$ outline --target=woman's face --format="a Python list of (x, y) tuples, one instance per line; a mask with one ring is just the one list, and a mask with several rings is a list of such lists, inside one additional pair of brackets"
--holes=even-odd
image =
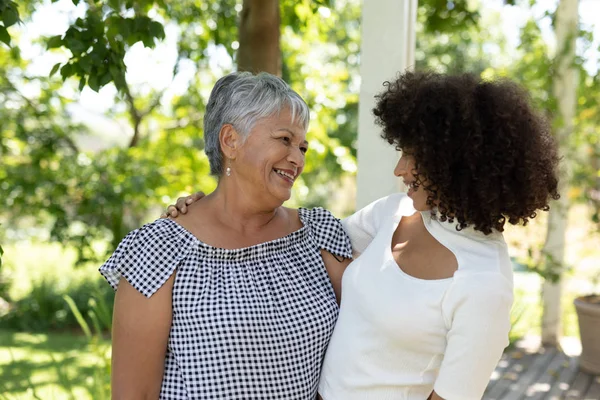
[(423, 188), (422, 181), (419, 187), (415, 187), (415, 183), (416, 179), (414, 175), (419, 174), (415, 168), (416, 164), (414, 157), (408, 152), (402, 150), (401, 157), (394, 171), (395, 175), (403, 179), (404, 183), (408, 188), (407, 194), (413, 201), (414, 208), (418, 211), (426, 211), (431, 209), (431, 207), (427, 205), (428, 192)]
[(236, 158), (232, 163), (232, 175), (226, 179), (234, 177), (240, 180), (243, 190), (252, 192), (252, 196), (265, 204), (276, 206), (280, 205), (291, 197), (291, 189), (296, 180), (302, 172), (305, 164), (305, 154), (308, 148), (305, 129), (296, 121), (292, 122), (292, 116), (288, 108), (268, 118), (260, 120), (255, 124), (237, 153)]

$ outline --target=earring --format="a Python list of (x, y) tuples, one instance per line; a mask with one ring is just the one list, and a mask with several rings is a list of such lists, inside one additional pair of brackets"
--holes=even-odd
[(226, 169), (226, 176), (231, 176), (231, 159), (228, 159), (228, 165)]

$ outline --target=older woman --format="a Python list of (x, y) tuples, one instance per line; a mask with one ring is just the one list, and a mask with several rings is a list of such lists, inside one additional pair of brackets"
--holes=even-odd
[[(537, 210), (547, 210), (549, 201), (557, 198), (557, 149), (547, 124), (532, 108), (527, 93), (509, 80), (483, 81), (469, 74), (452, 76), (429, 73), (405, 73), (388, 83), (379, 97), (374, 112), (385, 139), (403, 153), (393, 173), (409, 187), (408, 193), (398, 193), (378, 200), (343, 221), (357, 257), (344, 272), (340, 315), (323, 363), (319, 392), (324, 400), (394, 399), (415, 400), (480, 400), (491, 374), (508, 342), (513, 284), (511, 262), (502, 233), (505, 223), (519, 224), (535, 218)], [(177, 201), (180, 211), (185, 212), (185, 201), (192, 202), (193, 198)]]
[(337, 317), (338, 307), (336, 300), (343, 268), (347, 263), (336, 261), (352, 257), (350, 243), (339, 222), (325, 209), (291, 209), (281, 206), (289, 198), (294, 182), (302, 172), (307, 145), (306, 136), (309, 114), (306, 103), (279, 78), (266, 74), (233, 73), (219, 80), (211, 93), (204, 120), (206, 148), (212, 173), (220, 178), (215, 192), (192, 205), (186, 215), (176, 220), (160, 219), (130, 233), (100, 270), (116, 291), (113, 330), (113, 358), (112, 383), (114, 399), (189, 399), (212, 398), (235, 399), (315, 399), (321, 363)]

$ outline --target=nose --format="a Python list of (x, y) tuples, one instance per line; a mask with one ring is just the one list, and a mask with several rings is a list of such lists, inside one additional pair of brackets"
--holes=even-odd
[(288, 161), (289, 161), (297, 167), (299, 171), (303, 169), (305, 162), (305, 156), (301, 149), (298, 147), (292, 147), (292, 149), (289, 153), (288, 157)]
[(394, 175), (398, 177), (400, 177), (406, 174), (407, 172), (407, 167), (408, 161), (403, 155), (399, 160), (394, 170)]

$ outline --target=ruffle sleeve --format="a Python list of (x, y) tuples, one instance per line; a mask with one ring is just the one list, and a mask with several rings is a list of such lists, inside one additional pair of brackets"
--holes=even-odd
[(149, 298), (164, 284), (173, 273), (179, 264), (187, 255), (195, 240), (193, 236), (177, 223), (168, 219), (159, 219), (129, 233), (121, 242), (110, 258), (100, 267), (99, 271), (113, 288), (117, 289), (120, 279), (124, 278), (138, 291)]
[(343, 228), (340, 220), (336, 218), (327, 210), (319, 207), (311, 209), (299, 209), (303, 217), (303, 221), (308, 227), (316, 243), (319, 248), (325, 250), (334, 255), (345, 258), (352, 258), (352, 247), (348, 236)]

